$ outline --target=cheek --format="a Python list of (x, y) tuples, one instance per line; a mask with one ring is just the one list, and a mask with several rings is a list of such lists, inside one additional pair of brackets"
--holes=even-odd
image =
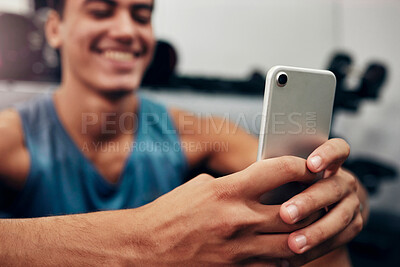
[(155, 52), (156, 42), (154, 38), (152, 38), (151, 41), (149, 48), (149, 53), (150, 61), (153, 57)]
[(85, 21), (80, 20), (67, 26), (68, 28), (64, 34), (63, 43), (69, 57), (68, 61), (81, 62), (86, 65), (90, 62), (86, 62), (88, 56), (90, 51), (90, 44), (91, 46), (90, 40), (94, 40), (95, 36), (99, 34), (99, 30), (98, 26), (93, 29), (93, 25), (89, 23), (85, 23)]
[(154, 36), (152, 28), (148, 29), (144, 29), (140, 34), (142, 41), (146, 47), (147, 51), (148, 49), (148, 53), (151, 57), (153, 55), (155, 48), (156, 41)]

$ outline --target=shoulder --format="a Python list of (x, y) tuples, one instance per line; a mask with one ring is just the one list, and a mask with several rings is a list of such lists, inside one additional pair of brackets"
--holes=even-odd
[(2, 137), (0, 140), (0, 155), (4, 156), (3, 153), (8, 153), (15, 149), (16, 147), (20, 147), (23, 143), (23, 138), (22, 123), (19, 115), (17, 111), (12, 109), (8, 109), (0, 112), (0, 134)]
[(8, 109), (0, 112), (0, 179), (6, 184), (16, 188), (20, 187), (24, 183), (29, 166), (29, 156), (24, 144), (24, 139), (22, 123), (19, 115), (17, 111), (12, 109)]

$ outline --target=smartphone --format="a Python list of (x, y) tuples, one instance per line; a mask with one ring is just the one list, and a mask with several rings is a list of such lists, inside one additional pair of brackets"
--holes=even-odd
[[(325, 142), (329, 137), (336, 84), (336, 79), (333, 73), (329, 71), (285, 66), (275, 66), (268, 71), (266, 82), (263, 107), (258, 150), (258, 160), (288, 155), (301, 157), (306, 159), (312, 151)], [(308, 186), (295, 182), (280, 187), (266, 194), (263, 198), (263, 203), (268, 204), (280, 204), (286, 201), (296, 194), (304, 190)]]

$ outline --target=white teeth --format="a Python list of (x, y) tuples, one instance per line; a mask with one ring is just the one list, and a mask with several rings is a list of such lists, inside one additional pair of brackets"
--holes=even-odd
[(134, 57), (133, 53), (129, 52), (125, 52), (112, 50), (108, 50), (102, 53), (102, 55), (106, 58), (119, 61), (131, 61)]

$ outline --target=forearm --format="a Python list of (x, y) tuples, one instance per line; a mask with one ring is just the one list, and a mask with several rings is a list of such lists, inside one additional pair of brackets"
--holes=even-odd
[(140, 243), (144, 243), (139, 234), (130, 230), (135, 228), (135, 211), (131, 210), (124, 211), (103, 212), (79, 215), (52, 217), (34, 219), (0, 220), (0, 261), (2, 265), (13, 266), (84, 266), (108, 266), (125, 265), (139, 259)]

